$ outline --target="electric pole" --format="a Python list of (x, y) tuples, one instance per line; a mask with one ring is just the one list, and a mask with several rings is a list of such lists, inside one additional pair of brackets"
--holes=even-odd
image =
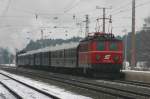
[(89, 30), (89, 15), (86, 15), (86, 22), (85, 20), (86, 24), (85, 31), (85, 36), (88, 36)]
[[(96, 6), (96, 9), (103, 9), (103, 19), (102, 17), (103, 21), (103, 31), (105, 34), (105, 20), (110, 18), (106, 18), (106, 9), (112, 9), (110, 8), (103, 8)], [(100, 17), (100, 19), (101, 19), (101, 18)]]
[(124, 69), (126, 69), (127, 63), (127, 41), (128, 37), (127, 39), (128, 35), (127, 30), (125, 29), (121, 32), (125, 33), (124, 48), (124, 59), (123, 63)]
[(106, 8), (103, 8), (103, 31), (105, 34), (105, 16), (106, 16), (105, 12)]
[(41, 46), (43, 49), (44, 45), (42, 44), (44, 44), (43, 40), (44, 42), (43, 37), (44, 39), (43, 35), (44, 35), (43, 32), (44, 34), (43, 29), (41, 29)]
[(133, 69), (136, 65), (136, 60), (135, 56), (136, 58), (135, 51), (135, 0), (132, 0), (132, 29), (131, 42), (131, 69)]
[(41, 28), (41, 40), (43, 40), (43, 34), (44, 36), (43, 31), (43, 30)]

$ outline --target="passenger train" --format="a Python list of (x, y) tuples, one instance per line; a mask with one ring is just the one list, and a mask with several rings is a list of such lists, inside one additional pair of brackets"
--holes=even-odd
[(45, 48), (34, 50), (22, 53), (17, 53), (16, 56), (16, 63), (18, 67), (23, 66), (21, 67), (34, 68), (43, 69), (56, 71), (69, 72), (74, 72), (79, 73), (87, 75), (96, 75), (104, 77), (115, 77), (119, 75), (120, 75), (122, 69), (123, 59), (123, 44), (122, 40), (117, 39), (113, 34), (103, 33), (97, 32), (93, 34), (95, 35), (89, 35), (78, 43), (71, 43), (47, 47)]

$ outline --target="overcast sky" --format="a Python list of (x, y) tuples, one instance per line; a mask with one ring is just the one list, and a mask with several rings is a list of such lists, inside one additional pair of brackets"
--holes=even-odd
[[(43, 29), (44, 34), (44, 38), (62, 38), (64, 39), (69, 38), (73, 36), (84, 36), (85, 26), (85, 15), (89, 13), (90, 25), (90, 32), (95, 32), (96, 20), (97, 17), (102, 17), (102, 10), (100, 9), (96, 9), (96, 6), (109, 8), (112, 7), (112, 9), (108, 9), (106, 12), (107, 18), (111, 14), (112, 16), (113, 24), (113, 32), (117, 35), (124, 35), (123, 31), (126, 29), (128, 32), (131, 31), (131, 1), (133, 0), (0, 0), (0, 7), (1, 5), (0, 14), (0, 47), (7, 47), (12, 50), (13, 52), (15, 48), (20, 49), (24, 47), (28, 43), (30, 39), (36, 40), (41, 38), (41, 29)], [(150, 10), (150, 0), (136, 0), (136, 30), (140, 30), (144, 22), (143, 20), (150, 15), (149, 8)], [(108, 31), (108, 28), (106, 28), (106, 31)], [(108, 21), (106, 24), (107, 24), (108, 27)], [(102, 28), (101, 26), (100, 29)]]

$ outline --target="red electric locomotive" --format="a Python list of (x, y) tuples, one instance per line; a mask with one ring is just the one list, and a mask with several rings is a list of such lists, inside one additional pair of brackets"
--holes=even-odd
[(113, 34), (109, 34), (97, 32), (93, 36), (89, 36), (80, 42), (79, 47), (79, 57), (78, 55), (79, 66), (80, 68), (84, 68), (84, 71), (85, 73), (92, 72), (92, 74), (94, 73), (98, 74), (97, 73), (101, 75), (104, 74), (105, 77), (106, 72), (108, 77), (108, 74), (116, 74), (120, 73), (121, 69), (122, 69), (123, 57), (123, 45), (122, 40), (115, 38)]

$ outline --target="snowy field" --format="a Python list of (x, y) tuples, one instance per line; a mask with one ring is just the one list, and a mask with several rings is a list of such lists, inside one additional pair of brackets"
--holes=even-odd
[[(65, 90), (57, 87), (58, 86), (53, 86), (46, 83), (41, 82), (33, 80), (32, 79), (21, 76), (15, 75), (16, 74), (11, 74), (5, 71), (0, 70), (0, 72), (4, 73), (10, 76), (23, 82), (31, 85), (34, 87), (35, 87), (46, 92), (59, 97), (62, 99), (91, 99), (91, 98), (79, 95)], [(16, 89), (14, 90), (19, 92), (18, 93), (22, 94), (23, 97), (24, 95), (25, 99), (32, 99), (34, 99), (30, 97), (31, 96), (33, 96), (31, 95), (33, 94), (29, 95), (26, 93), (31, 92), (30, 90), (26, 88), (27, 89), (23, 89), (23, 86), (19, 86), (14, 83), (7, 81), (7, 79), (6, 79), (1, 76), (0, 75), (0, 80), (6, 83), (7, 83), (7, 85), (11, 86), (12, 89)], [(3, 88), (1, 88), (3, 86), (0, 86), (0, 98), (1, 99), (15, 99), (12, 96), (7, 93), (7, 92), (8, 91)], [(41, 98), (35, 97), (37, 98), (34, 98), (35, 99), (48, 99), (43, 97), (44, 98), (39, 97)], [(8, 97), (8, 98), (3, 98), (2, 96), (3, 96), (6, 95), (6, 97)], [(10, 98), (9, 98), (9, 97), (12, 97)]]
[(16, 65), (14, 64), (0, 64), (2, 66), (9, 66), (16, 67)]

